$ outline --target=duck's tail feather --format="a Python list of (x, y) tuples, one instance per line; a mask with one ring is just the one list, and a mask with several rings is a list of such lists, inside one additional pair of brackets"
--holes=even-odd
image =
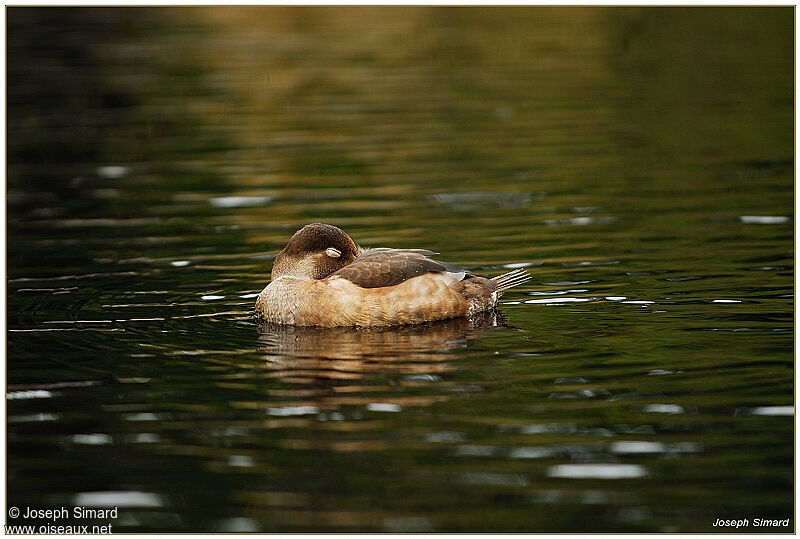
[(492, 277), (491, 280), (494, 281), (497, 287), (497, 292), (501, 293), (508, 289), (521, 284), (529, 280), (532, 276), (524, 269), (516, 269), (498, 276)]

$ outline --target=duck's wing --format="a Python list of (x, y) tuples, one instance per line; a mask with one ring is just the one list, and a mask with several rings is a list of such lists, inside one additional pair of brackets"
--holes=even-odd
[(363, 251), (352, 263), (334, 272), (331, 277), (338, 276), (346, 279), (363, 288), (376, 288), (397, 285), (413, 277), (428, 273), (448, 273), (456, 280), (461, 280), (467, 274), (466, 270), (454, 265), (434, 260), (428, 257), (437, 253), (420, 249), (400, 249), (376, 248)]

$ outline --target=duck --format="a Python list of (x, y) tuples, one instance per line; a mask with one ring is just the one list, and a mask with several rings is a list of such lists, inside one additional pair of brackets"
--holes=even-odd
[(439, 253), (424, 249), (361, 248), (341, 229), (333, 225), (315, 222), (304, 226), (293, 235), (284, 249), (275, 256), (270, 280), (255, 302), (254, 315), (258, 321), (274, 324), (300, 326), (369, 328), (411, 325), (462, 317), (470, 317), (495, 309), (499, 297), (507, 290), (528, 281), (531, 277), (524, 269), (518, 269), (490, 278), (474, 275), (464, 268), (431, 258)]

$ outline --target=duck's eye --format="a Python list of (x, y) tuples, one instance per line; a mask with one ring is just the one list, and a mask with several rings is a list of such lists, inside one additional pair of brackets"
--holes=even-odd
[(338, 258), (340, 257), (342, 253), (338, 249), (331, 247), (330, 247), (326, 249), (325, 254), (330, 257), (334, 258)]

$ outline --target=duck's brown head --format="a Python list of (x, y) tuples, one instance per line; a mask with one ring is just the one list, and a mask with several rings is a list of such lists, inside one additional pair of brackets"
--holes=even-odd
[(321, 223), (313, 223), (305, 226), (294, 234), (285, 248), (276, 256), (272, 271), (272, 280), (282, 276), (289, 276), (308, 279), (322, 279), (353, 261), (359, 252), (359, 248), (347, 234), (337, 227)]

